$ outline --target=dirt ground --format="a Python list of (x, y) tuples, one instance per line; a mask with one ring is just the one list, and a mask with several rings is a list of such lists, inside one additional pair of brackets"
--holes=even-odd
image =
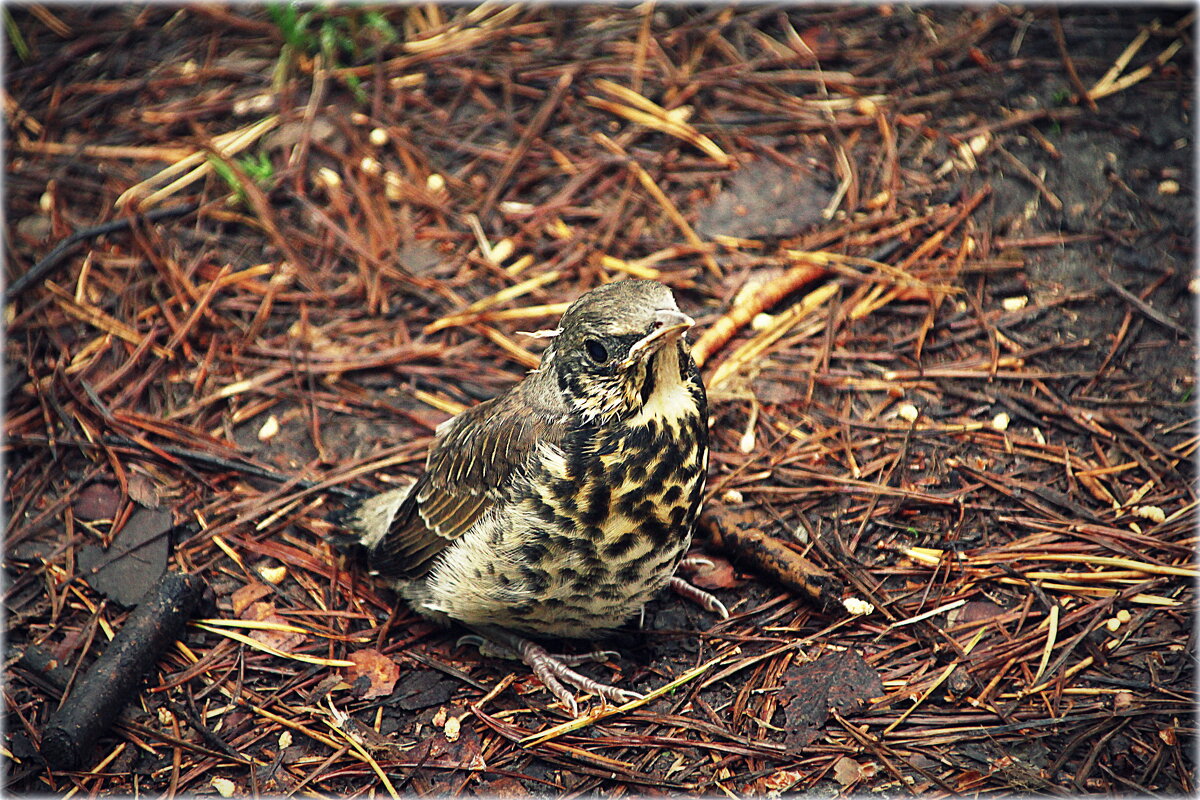
[[(5, 791), (18, 794), (639, 796), (1194, 793), (1195, 520), (1194, 13), (1187, 7), (644, 6), (628, 7), (6, 6), (5, 11)], [(603, 643), (621, 654), (585, 671), (650, 695), (618, 710), (586, 697), (579, 726), (523, 666), (487, 657), (409, 611), (328, 543), (329, 517), (349, 497), (415, 476), (440, 421), (520, 381), (543, 345), (519, 333), (547, 328), (583, 290), (627, 276), (661, 279), (698, 322), (693, 351), (708, 384), (713, 454), (698, 545), (714, 564), (694, 577), (732, 610), (728, 621), (667, 595)], [(164, 570), (193, 575), (196, 603), (145, 657), (146, 679), (84, 725), (77, 762), (49, 744), (66, 714), (86, 718), (110, 639), (136, 627)]]

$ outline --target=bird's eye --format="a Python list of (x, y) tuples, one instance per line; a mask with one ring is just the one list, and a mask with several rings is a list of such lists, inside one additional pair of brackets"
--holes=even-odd
[(584, 346), (590, 358), (597, 364), (602, 364), (608, 360), (609, 356), (608, 352), (602, 343), (594, 339), (589, 339), (585, 341)]

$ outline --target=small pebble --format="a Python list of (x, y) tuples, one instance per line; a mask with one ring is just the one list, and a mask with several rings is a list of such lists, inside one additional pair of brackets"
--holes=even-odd
[(445, 738), (449, 742), (455, 742), (460, 737), (461, 729), (461, 721), (459, 717), (450, 717), (446, 722), (443, 729)]
[(342, 181), (339, 174), (333, 170), (327, 167), (321, 167), (317, 173), (317, 183), (325, 187), (330, 188), (341, 186)]
[(887, 205), (892, 200), (892, 193), (886, 190), (877, 193), (866, 202), (866, 207), (871, 210), (877, 210)]
[(1165, 512), (1160, 507), (1146, 505), (1148, 506), (1137, 506), (1131, 511), (1135, 516), (1149, 520), (1155, 523), (1161, 523), (1165, 521), (1166, 517)]
[(761, 312), (752, 319), (751, 326), (755, 331), (760, 331), (764, 330), (771, 325), (775, 318), (770, 314), (765, 312)]
[(276, 104), (276, 99), (274, 95), (261, 94), (234, 102), (232, 109), (234, 116), (244, 116), (266, 112), (274, 108)]
[(843, 605), (847, 612), (854, 616), (859, 616), (869, 614), (875, 610), (872, 604), (859, 598), (852, 597), (843, 599)]
[(382, 168), (379, 162), (375, 159), (369, 156), (364, 156), (360, 162), (360, 168), (365, 174), (376, 176), (382, 174)]
[(33, 240), (42, 241), (50, 237), (52, 230), (50, 218), (43, 214), (34, 214), (20, 219), (16, 224), (16, 232)]
[(267, 442), (279, 433), (280, 429), (280, 424), (276, 416), (272, 413), (260, 428), (257, 434), (258, 441)]
[(389, 201), (396, 202), (400, 201), (403, 197), (403, 192), (402, 188), (403, 182), (402, 178), (397, 173), (389, 171), (384, 174), (385, 192), (385, 196)]
[(869, 98), (863, 97), (855, 101), (854, 106), (854, 110), (859, 114), (865, 116), (874, 116), (878, 110), (877, 104)]
[(491, 256), (493, 261), (497, 264), (502, 264), (512, 256), (515, 248), (512, 240), (506, 238), (495, 244), (491, 249)]
[(413, 88), (422, 86), (426, 80), (426, 76), (423, 72), (393, 77), (389, 79), (389, 87), (393, 89)]
[(258, 573), (266, 583), (273, 585), (278, 585), (287, 577), (287, 567), (280, 565), (278, 566), (262, 566), (257, 568)]

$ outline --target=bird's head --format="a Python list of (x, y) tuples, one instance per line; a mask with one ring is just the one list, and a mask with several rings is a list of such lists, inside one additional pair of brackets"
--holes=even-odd
[(637, 413), (656, 389), (684, 379), (683, 364), (688, 357), (680, 341), (695, 321), (680, 311), (669, 288), (655, 281), (627, 280), (597, 287), (576, 300), (563, 316), (553, 341), (544, 354), (541, 368), (554, 376), (566, 400), (577, 411), (591, 418), (614, 418)]

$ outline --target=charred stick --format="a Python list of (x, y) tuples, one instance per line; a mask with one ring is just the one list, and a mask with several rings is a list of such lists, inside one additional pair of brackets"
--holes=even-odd
[(58, 710), (54, 712), (42, 733), (41, 752), (51, 769), (74, 770), (85, 764), (95, 742), (115, 721), (146, 673), (158, 660), (164, 649), (173, 641), (195, 608), (200, 598), (201, 583), (198, 578), (185, 573), (167, 572), (145, 596), (100, 657), (87, 670)]
[(717, 512), (704, 512), (698, 523), (710, 532), (710, 540), (714, 548), (729, 555), (734, 561), (776, 581), (788, 589), (808, 597), (826, 612), (842, 615), (846, 613), (841, 598), (845, 588), (837, 578), (790, 548), (783, 542), (762, 532), (760, 519), (754, 514), (729, 510)]
[(64, 239), (28, 271), (13, 281), (5, 293), (5, 303), (10, 302), (39, 280), (47, 275), (64, 259), (74, 246), (81, 242), (107, 234), (127, 229), (136, 221), (152, 222), (176, 216), (181, 216), (196, 210), (200, 204), (195, 202), (189, 202), (137, 215), (118, 219), (77, 231)]

